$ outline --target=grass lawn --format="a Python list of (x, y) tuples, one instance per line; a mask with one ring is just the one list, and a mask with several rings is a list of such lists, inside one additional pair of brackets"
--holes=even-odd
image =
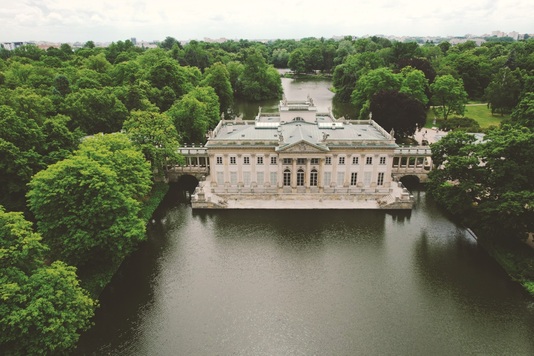
[[(481, 105), (477, 103), (475, 104), (467, 104), (465, 113), (463, 117), (471, 118), (477, 121), (482, 129), (488, 128), (491, 126), (499, 126), (501, 121), (510, 117), (510, 115), (492, 115), (491, 111), (486, 104)], [(427, 122), (425, 127), (430, 128), (433, 126), (433, 122), (435, 115), (431, 108), (427, 113)], [(453, 117), (460, 117), (458, 116), (450, 116)]]

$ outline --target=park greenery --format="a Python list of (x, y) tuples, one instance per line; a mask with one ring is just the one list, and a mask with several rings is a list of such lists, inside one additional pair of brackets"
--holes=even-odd
[[(395, 42), (381, 37), (332, 39), (314, 38), (260, 42), (244, 40), (215, 43), (193, 41), (183, 44), (169, 36), (152, 49), (138, 47), (128, 40), (97, 48), (91, 40), (78, 49), (66, 44), (44, 50), (27, 44), (12, 51), (0, 48), (0, 288), (0, 347), (4, 354), (61, 354), (75, 347), (80, 332), (87, 329), (97, 304), (94, 300), (123, 260), (145, 239), (145, 225), (165, 190), (160, 183), (168, 166), (183, 161), (176, 151), (181, 143), (201, 143), (222, 117), (235, 118), (234, 99), (241, 98), (254, 101), (282, 98), (281, 78), (276, 68), (289, 68), (295, 76), (314, 74), (331, 75), (335, 100), (354, 104), (355, 111), (346, 119), (373, 119), (401, 140), (426, 125), (429, 110), (438, 117), (441, 128), (458, 131), (432, 147), (435, 161), (442, 169), (433, 170), (429, 191), (447, 211), (486, 230), (485, 235), (499, 241), (518, 241), (533, 230), (532, 164), (534, 116), (534, 38), (522, 41), (489, 41), (480, 46), (471, 41), (454, 46), (447, 42), (435, 43)], [(487, 129), (486, 140), (481, 144), (462, 132), (478, 130), (478, 123), (464, 117), (468, 100), (485, 102), (504, 125)], [(524, 280), (532, 279), (532, 266), (522, 267)]]

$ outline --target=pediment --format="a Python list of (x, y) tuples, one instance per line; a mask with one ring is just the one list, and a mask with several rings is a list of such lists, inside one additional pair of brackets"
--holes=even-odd
[(302, 140), (297, 142), (289, 144), (283, 145), (277, 147), (276, 151), (283, 152), (292, 152), (307, 153), (324, 152), (329, 151), (328, 147), (311, 143), (310, 141)]

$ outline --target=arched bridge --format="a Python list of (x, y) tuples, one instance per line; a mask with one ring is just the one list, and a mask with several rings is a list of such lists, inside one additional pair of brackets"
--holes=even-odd
[(412, 147), (400, 147), (395, 150), (392, 168), (392, 177), (398, 180), (406, 176), (416, 176), (422, 184), (427, 181), (429, 172), (431, 171), (433, 166), (431, 156), (431, 149), (427, 146), (416, 146)]
[(209, 176), (209, 159), (207, 149), (201, 145), (193, 145), (189, 146), (185, 145), (179, 148), (179, 153), (184, 157), (185, 161), (184, 165), (168, 166), (166, 172), (166, 177), (169, 182), (177, 182), (182, 176), (187, 175), (193, 176), (200, 181), (204, 177)]

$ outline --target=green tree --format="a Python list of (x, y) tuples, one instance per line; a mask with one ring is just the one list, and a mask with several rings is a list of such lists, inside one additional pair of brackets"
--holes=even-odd
[(209, 86), (213, 88), (218, 97), (219, 101), (219, 113), (228, 113), (233, 103), (233, 92), (230, 80), (230, 75), (225, 65), (221, 63), (216, 63), (206, 70), (204, 74), (204, 78), (199, 85), (204, 86)]
[[(133, 149), (126, 149), (117, 151), (93, 150), (83, 148), (78, 154), (49, 166), (35, 175), (29, 185), (30, 189), (27, 196), (30, 209), (38, 221), (37, 226), (45, 242), (51, 247), (51, 256), (79, 267), (96, 266), (103, 264), (118, 263), (136, 247), (139, 241), (145, 238), (145, 223), (139, 218), (140, 202), (134, 197), (145, 195), (151, 186), (144, 184), (150, 176), (149, 166), (140, 152)], [(118, 177), (120, 173), (128, 172), (128, 168), (133, 174), (141, 177)], [(123, 165), (118, 168), (115, 162)]]
[(377, 69), (385, 65), (382, 58), (376, 53), (367, 52), (365, 53), (357, 54), (348, 56), (343, 63), (335, 67), (333, 75), (333, 85), (335, 88), (335, 99), (344, 102), (349, 102), (351, 95), (355, 88), (357, 82), (360, 77), (371, 70)]
[(534, 92), (530, 93), (527, 93), (524, 97), (519, 103), (513, 111), (511, 117), (511, 121), (522, 126), (529, 127), (530, 129), (534, 129)]
[(444, 75), (436, 78), (435, 82), (431, 84), (432, 100), (433, 105), (435, 105), (435, 109), (442, 118), (447, 119), (450, 114), (455, 113), (459, 115), (463, 115), (465, 111), (465, 106), (467, 102), (467, 94), (463, 87), (463, 83), (461, 79), (456, 79), (451, 75)]
[(176, 128), (171, 118), (164, 114), (152, 112), (133, 111), (130, 118), (124, 124), (124, 129), (129, 138), (137, 145), (151, 164), (152, 173), (157, 174), (163, 172), (166, 165), (172, 165), (180, 163), (184, 160), (178, 153), (179, 143)]
[(384, 129), (389, 132), (393, 129), (397, 138), (401, 138), (413, 135), (418, 127), (424, 127), (426, 120), (426, 111), (423, 105), (420, 101), (405, 93), (401, 93), (394, 90), (385, 90), (377, 93), (372, 96), (370, 104), (370, 109), (372, 113), (372, 119), (378, 123)]
[(171, 107), (167, 113), (172, 119), (176, 127), (178, 133), (180, 137), (180, 141), (188, 144), (195, 143), (201, 143), (205, 142), (205, 136), (210, 127), (210, 111), (207, 103), (201, 101), (193, 95), (187, 94)]
[(494, 75), (489, 85), (484, 92), (492, 113), (499, 113), (502, 115), (509, 113), (515, 108), (518, 103), (521, 90), (520, 74), (518, 70), (512, 72), (508, 67), (502, 68), (496, 73)]
[(243, 97), (252, 100), (262, 100), (279, 98), (282, 93), (282, 89), (280, 76), (274, 67), (268, 65), (265, 59), (257, 49), (250, 49), (246, 54), (243, 70), (239, 78), (240, 84), (238, 87), (238, 94)]
[(370, 71), (365, 74), (357, 81), (356, 86), (351, 96), (351, 102), (359, 113), (359, 119), (366, 120), (370, 112), (370, 101), (372, 96), (380, 91), (391, 90), (397, 91), (401, 88), (402, 79), (400, 75), (393, 73), (389, 68), (380, 68)]
[(427, 94), (429, 90), (428, 80), (426, 78), (423, 72), (408, 66), (409, 67), (405, 67), (401, 70), (401, 74), (403, 77), (401, 87), (399, 92), (404, 93), (409, 95), (415, 99), (419, 100), (422, 104), (426, 106), (429, 100)]
[(91, 299), (86, 291), (81, 288), (74, 269), (59, 260), (48, 265), (44, 263), (47, 247), (42, 244), (40, 235), (32, 231), (31, 224), (23, 218), (22, 213), (6, 212), (0, 206), (0, 295), (2, 299), (0, 306), (0, 347), (5, 355), (29, 355), (62, 354), (74, 348), (82, 331), (88, 329), (97, 303)]

